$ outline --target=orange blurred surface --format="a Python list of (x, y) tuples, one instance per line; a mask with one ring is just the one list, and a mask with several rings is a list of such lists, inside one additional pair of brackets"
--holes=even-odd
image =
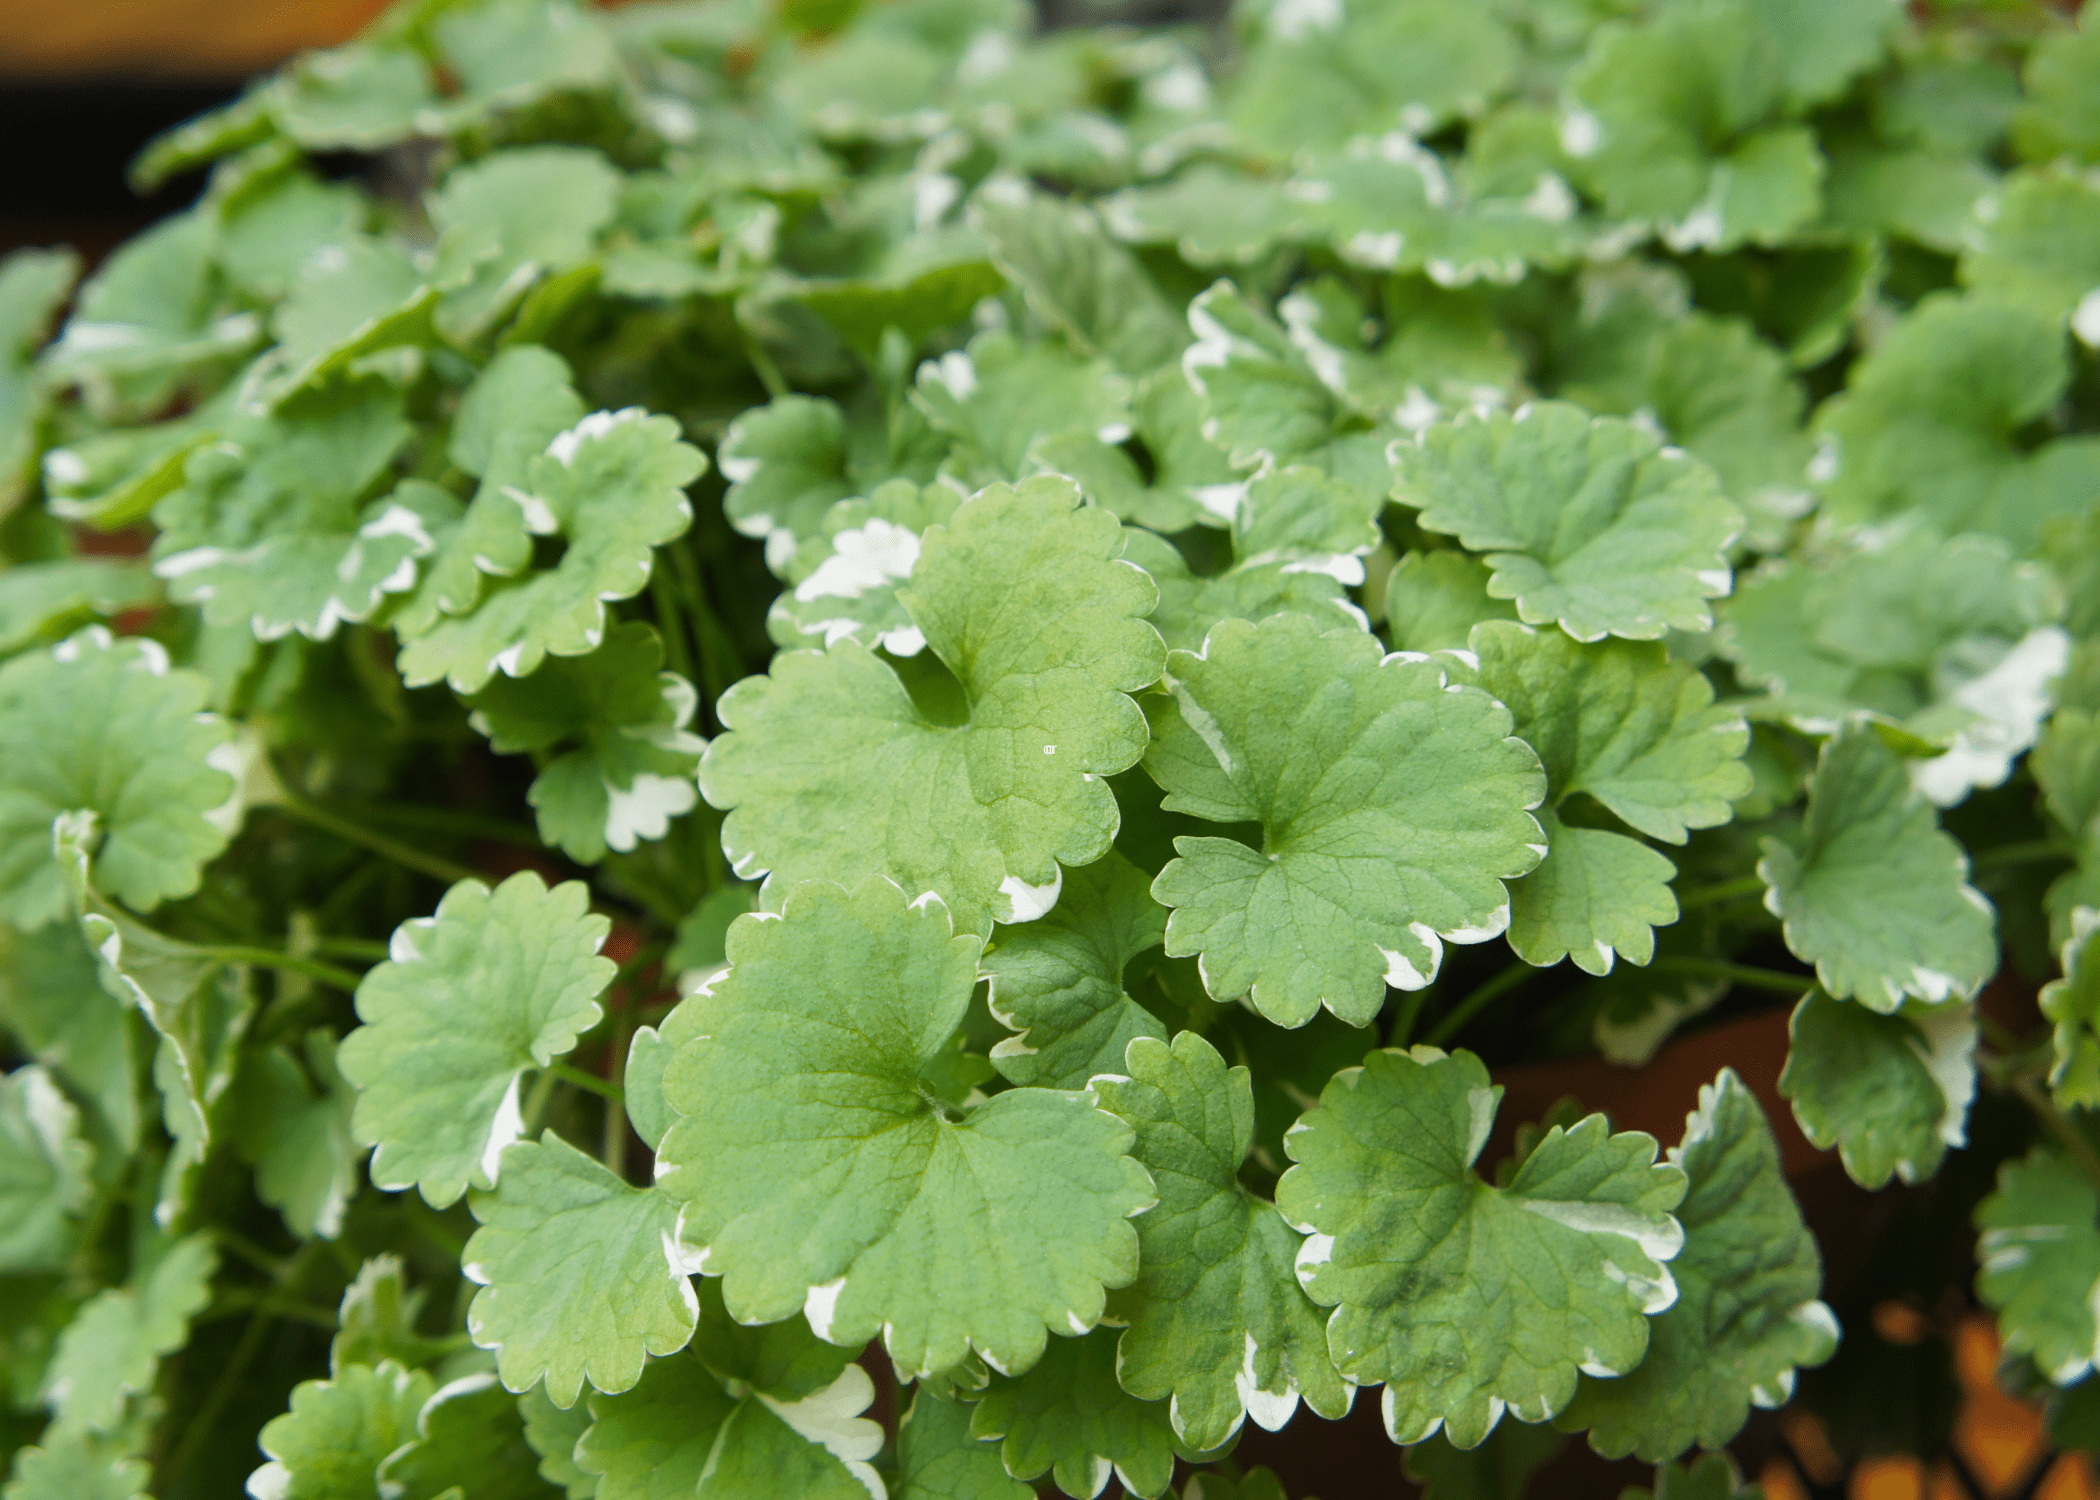
[[(2100, 1490), (2089, 1458), (2079, 1453), (2051, 1457), (2041, 1411), (2004, 1393), (1993, 1380), (2000, 1344), (1992, 1319), (1981, 1313), (1966, 1317), (1956, 1333), (1954, 1362), (1964, 1395), (1951, 1443), (1981, 1492), (1981, 1500), (2008, 1500), (2025, 1492), (2040, 1500), (2100, 1500)], [(1928, 1467), (1913, 1457), (1893, 1456), (1867, 1459), (1853, 1466), (1847, 1487), (1847, 1500), (1971, 1500), (1971, 1493), (1944, 1459)], [(1780, 1418), (1793, 1462), (1774, 1457), (1756, 1477), (1769, 1500), (1810, 1500), (1803, 1476), (1820, 1485), (1835, 1482), (1842, 1470), (1813, 1417), (1796, 1410)], [(1901, 1318), (1904, 1310), (1891, 1304), (1889, 1318)], [(2036, 1466), (2048, 1463), (2038, 1483), (2034, 1483)]]
[(159, 79), (235, 79), (272, 66), (302, 48), (333, 45), (347, 39), (385, 8), (386, 0), (78, 0), (0, 0), (0, 79), (57, 82), (116, 76)]

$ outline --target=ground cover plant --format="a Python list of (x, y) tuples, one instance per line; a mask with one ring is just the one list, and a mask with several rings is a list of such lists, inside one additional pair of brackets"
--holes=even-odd
[[(2048, 1404), (2059, 1445), (2100, 1443), (2100, 438), (2100, 27), (2036, 5), (1774, 0), (1248, 0), (1215, 27), (1044, 26), (1017, 0), (714, 0), (591, 11), (560, 0), (418, 0), (151, 146), (139, 181), (194, 177), (199, 198), (96, 268), (34, 250), (0, 266), (0, 1436), (9, 1500), (582, 1497), (1280, 1496), (1286, 1486), (1230, 1454), (1239, 1437), (1370, 1406), (1433, 1495), (1496, 1495), (1567, 1442), (1657, 1465), (1657, 1493), (1730, 1495), (1727, 1445), (1758, 1409), (1800, 1401), (1845, 1454), (1944, 1444), (1945, 1323), (1973, 1297), (1998, 1317), (2007, 1386)], [(1733, 1057), (1660, 1133), (1614, 1125), (1615, 1085), (1515, 1116), (1503, 1085), (1547, 1059), (1667, 1068), (1674, 1036), (1787, 1024), (1776, 1091)], [(1895, 1247), (1832, 1288), (1782, 1163), (1795, 1130), (1870, 1190)], [(1867, 1313), (1893, 1298), (1927, 1331), (1892, 1341)]]

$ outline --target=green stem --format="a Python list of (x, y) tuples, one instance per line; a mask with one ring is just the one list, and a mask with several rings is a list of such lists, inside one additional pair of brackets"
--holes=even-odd
[(1399, 1048), (1409, 1045), (1429, 992), (1425, 987), (1404, 993), (1388, 1035), (1388, 1046)]
[(1679, 911), (1687, 911), (1708, 905), (1724, 902), (1762, 893), (1766, 887), (1762, 877), (1753, 875), (1694, 889), (1677, 895)]
[(303, 975), (347, 992), (355, 992), (362, 977), (348, 970), (317, 960), (297, 957), (270, 949), (237, 945), (215, 945), (204, 950), (213, 957), (231, 964), (245, 964)]
[(542, 847), (542, 842), (532, 828), (502, 819), (474, 813), (412, 805), (402, 806), (377, 804), (360, 806), (352, 810), (357, 819), (384, 823), (412, 825), (421, 829), (471, 838), (482, 838), (534, 849)]
[(2076, 842), (2066, 839), (2042, 839), (2002, 845), (1971, 855), (1971, 869), (1976, 870), (2007, 867), (2027, 863), (2057, 860), (2072, 861), (2078, 857)]
[(790, 388), (781, 373), (777, 365), (755, 337), (746, 332), (743, 338), (745, 349), (754, 371), (771, 398), (776, 400), (790, 393)]
[(313, 946), (316, 954), (330, 954), (355, 960), (374, 962), (387, 960), (390, 956), (389, 944), (381, 940), (343, 936), (318, 938)]
[(2029, 1076), (2015, 1080), (2013, 1088), (2042, 1121), (2059, 1139), (2078, 1166), (2095, 1186), (2100, 1186), (2100, 1154), (2076, 1126), (2056, 1105), (2039, 1079)]
[(1480, 1012), (1502, 995), (1518, 987), (1540, 970), (1519, 961), (1511, 964), (1477, 987), (1462, 999), (1432, 1027), (1424, 1039), (1431, 1046), (1440, 1045), (1457, 1034)]
[(689, 682), (694, 680), (692, 654), (675, 584), (660, 561), (652, 573), (650, 586), (651, 596), (659, 617), (659, 633), (663, 643), (666, 666)]
[(289, 1263), (287, 1259), (270, 1253), (237, 1231), (227, 1226), (213, 1226), (209, 1232), (221, 1246), (275, 1279), (282, 1279)]
[[(221, 1411), (240, 1385), (259, 1350), (270, 1321), (283, 1314), (272, 1303), (258, 1303), (219, 1376), (191, 1418), (187, 1430), (161, 1474), (162, 1494), (177, 1490), (174, 1481), (185, 1470), (209, 1434)], [(296, 1252), (278, 1273), (278, 1290), (295, 1285), (318, 1242), (310, 1241)]]
[(543, 1071), (546, 1075), (557, 1078), (617, 1102), (624, 1102), (624, 1092), (620, 1086), (564, 1062), (557, 1060), (547, 1065)]
[(1718, 979), (1745, 986), (1795, 994), (1805, 994), (1816, 986), (1812, 977), (1791, 974), (1719, 960), (1687, 956), (1665, 956), (1655, 960), (1650, 967), (1651, 972), (1674, 973)]
[(463, 866), (425, 852), (343, 818), (327, 810), (288, 794), (275, 805), (298, 819), (411, 870), (450, 884), (475, 877), (474, 872)]
[(683, 601), (694, 622), (694, 637), (699, 654), (700, 684), (707, 696), (710, 712), (714, 703), (741, 674), (742, 665), (728, 632), (709, 602), (697, 562), (688, 548), (675, 546), (669, 549)]

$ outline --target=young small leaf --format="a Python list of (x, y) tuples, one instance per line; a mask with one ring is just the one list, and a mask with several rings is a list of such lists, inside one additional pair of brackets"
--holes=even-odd
[(393, 936), (390, 959), (368, 972), (356, 995), (362, 1025), (343, 1040), (337, 1064), (359, 1091), (352, 1131), (360, 1143), (378, 1146), (370, 1167), (374, 1183), (395, 1192), (416, 1185), (433, 1206), (449, 1206), (472, 1185), (494, 1185), (504, 1149), (523, 1132), (518, 1099), (520, 1075), (564, 1055), (601, 1014), (597, 1000), (617, 968), (598, 953), (611, 924), (586, 910), (587, 893), (580, 881), (549, 888), (530, 871), (511, 876), (492, 891), (479, 881), (464, 881), (450, 889), (433, 917), (406, 922)]

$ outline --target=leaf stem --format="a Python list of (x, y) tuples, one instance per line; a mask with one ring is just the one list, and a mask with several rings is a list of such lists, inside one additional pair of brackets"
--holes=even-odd
[(2078, 1128), (2056, 1105), (2038, 1078), (2030, 1075), (2013, 1080), (2013, 1088), (2048, 1128), (2055, 1134), (2082, 1171), (2095, 1186), (2100, 1186), (2100, 1154)]
[(1677, 901), (1681, 912), (1761, 893), (1765, 888), (1765, 883), (1761, 876), (1752, 875), (1693, 889), (1677, 895)]
[[(188, 1467), (225, 1405), (238, 1388), (260, 1348), (269, 1323), (286, 1312), (267, 1299), (257, 1305), (239, 1339), (209, 1391), (192, 1416), (180, 1442), (160, 1475), (163, 1494), (175, 1490), (174, 1480)], [(309, 1241), (295, 1252), (278, 1275), (278, 1290), (296, 1284), (318, 1241)]]
[(1429, 992), (1427, 986), (1404, 993), (1388, 1033), (1387, 1045), (1393, 1047), (1405, 1047), (1409, 1044)]
[(659, 617), (659, 631), (668, 667), (689, 682), (695, 680), (688, 631), (678, 599), (678, 589), (661, 562), (652, 570), (650, 585), (651, 598)]
[(464, 866), (420, 850), (351, 821), (287, 793), (282, 799), (273, 804), (300, 820), (387, 859), (407, 869), (450, 884), (475, 877), (473, 872)]
[(2073, 861), (2079, 856), (2075, 842), (2067, 839), (2040, 839), (1998, 846), (1970, 855), (1971, 870), (1999, 868), (2052, 860)]
[(1480, 1012), (1502, 995), (1517, 988), (1540, 970), (1520, 960), (1513, 962), (1470, 992), (1432, 1026), (1423, 1041), (1432, 1046), (1440, 1045), (1457, 1034)]
[(318, 938), (313, 945), (316, 954), (330, 954), (355, 960), (375, 962), (387, 960), (390, 956), (389, 944), (380, 940), (346, 936)]
[(361, 976), (346, 969), (314, 959), (298, 957), (271, 949), (239, 945), (214, 945), (204, 950), (210, 955), (227, 963), (271, 968), (311, 978), (349, 993), (355, 991), (361, 981)]
[(754, 371), (771, 399), (778, 399), (790, 393), (790, 388), (775, 362), (756, 337), (745, 331), (743, 338), (745, 350)]
[(624, 1092), (621, 1086), (559, 1060), (550, 1063), (542, 1070), (544, 1074), (582, 1088), (616, 1102), (624, 1102)]
[(487, 839), (533, 849), (542, 848), (542, 842), (532, 828), (500, 818), (476, 813), (413, 805), (371, 804), (352, 809), (356, 818), (384, 823), (407, 824), (434, 832), (447, 832), (463, 837)]
[(1816, 986), (1814, 978), (1720, 960), (1688, 956), (1665, 956), (1655, 959), (1650, 967), (1651, 972), (1684, 974), (1689, 976), (1719, 979), (1744, 986), (1792, 994), (1804, 994)]

